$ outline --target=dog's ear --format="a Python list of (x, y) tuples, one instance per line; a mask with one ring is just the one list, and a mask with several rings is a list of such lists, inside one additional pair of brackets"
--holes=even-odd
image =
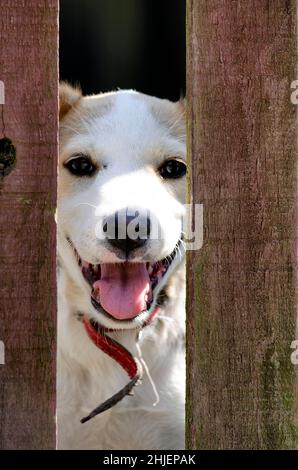
[(69, 111), (82, 97), (82, 93), (79, 87), (74, 87), (68, 84), (69, 83), (61, 82), (59, 88), (59, 120), (61, 120)]
[(185, 141), (186, 135), (186, 98), (182, 96), (179, 100), (174, 103), (174, 112), (171, 118), (170, 127), (175, 131), (177, 138), (182, 139), (180, 140)]
[(179, 111), (183, 114), (186, 114), (186, 110), (187, 104), (186, 97), (185, 97), (182, 95), (181, 94), (179, 101), (177, 103)]

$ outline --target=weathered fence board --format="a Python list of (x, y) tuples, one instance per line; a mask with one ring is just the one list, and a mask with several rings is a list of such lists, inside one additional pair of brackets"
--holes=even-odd
[[(3, 177), (0, 183), (0, 338), (5, 348), (5, 365), (0, 365), (0, 449), (18, 448), (42, 449), (55, 447), (55, 388), (56, 324), (56, 277), (55, 273), (56, 241), (54, 216), (56, 200), (57, 135), (58, 95), (57, 91), (58, 73), (57, 69), (58, 37), (58, 0), (0, 0), (0, 79), (4, 84), (5, 104), (0, 107), (0, 138), (9, 137), (16, 149), (16, 165), (9, 175)], [(0, 153), (0, 166), (3, 170), (5, 155)]]
[(200, 252), (188, 256), (188, 267), (187, 396), (187, 446), (191, 448), (218, 449), (227, 448), (280, 449), (297, 447), (297, 429), (294, 424), (297, 401), (294, 391), (294, 367), (290, 362), (291, 342), (295, 339), (297, 263), (297, 245), (296, 108), (290, 101), (291, 81), (296, 79), (296, 2), (292, 0), (251, 0), (247, 1), (215, 0), (187, 0), (188, 52), (187, 78), (189, 115), (189, 149), (192, 159), (191, 186), (194, 201), (204, 204), (204, 245)]

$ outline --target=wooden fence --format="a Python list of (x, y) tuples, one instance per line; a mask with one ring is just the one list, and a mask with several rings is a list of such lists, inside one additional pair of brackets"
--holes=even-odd
[(296, 106), (291, 103), (291, 83), (296, 77), (296, 1), (252, 0), (242, 2), (226, 0), (188, 0), (187, 13), (188, 66), (187, 81), (189, 112), (189, 151), (192, 163), (191, 186), (194, 201), (204, 204), (204, 244), (202, 250), (188, 257), (187, 401), (187, 444), (188, 448), (219, 449), (266, 449), (297, 448), (297, 401), (294, 366), (291, 362), (291, 343), (295, 338), (297, 307), (297, 139)]
[(58, 0), (0, 0), (0, 79), (3, 83), (5, 103), (1, 105), (0, 128), (0, 139), (10, 139), (16, 151), (16, 163), (10, 174), (11, 150), (0, 141), (0, 168), (8, 174), (2, 177), (0, 184), (0, 338), (5, 349), (5, 364), (0, 366), (0, 448), (9, 449), (15, 448), (20, 449), (55, 448), (56, 287), (55, 267), (56, 263), (56, 247), (55, 224), (57, 151), (58, 79), (57, 57), (58, 53)]

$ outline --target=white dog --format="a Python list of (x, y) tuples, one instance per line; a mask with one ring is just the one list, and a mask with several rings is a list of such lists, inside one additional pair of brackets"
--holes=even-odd
[[(184, 359), (184, 275), (182, 218), (184, 214), (186, 162), (184, 103), (174, 103), (131, 91), (123, 91), (83, 97), (79, 90), (63, 84), (60, 90), (60, 150), (58, 204), (58, 288), (59, 294), (58, 319), (58, 449), (184, 449), (184, 396), (185, 382)], [(142, 384), (133, 388), (134, 396), (126, 396), (116, 404), (83, 424), (79, 421), (101, 403), (109, 399), (131, 380), (129, 389), (139, 376), (141, 364), (144, 370)], [(102, 351), (106, 344), (110, 351)], [(124, 369), (131, 375), (129, 380)]]

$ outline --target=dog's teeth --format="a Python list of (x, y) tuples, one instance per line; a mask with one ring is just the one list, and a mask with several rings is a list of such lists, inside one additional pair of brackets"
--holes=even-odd
[(150, 276), (152, 274), (153, 270), (153, 266), (150, 265), (147, 269)]
[(92, 265), (93, 269), (94, 272), (97, 273), (98, 273), (98, 265)]

